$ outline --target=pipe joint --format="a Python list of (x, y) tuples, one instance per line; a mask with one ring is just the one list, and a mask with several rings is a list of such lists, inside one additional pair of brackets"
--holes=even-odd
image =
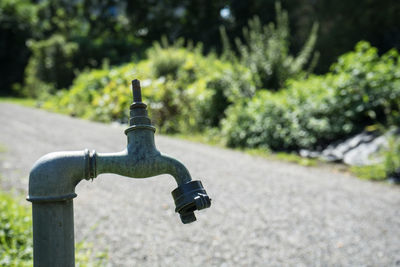
[(29, 180), (29, 193), (26, 200), (33, 202), (52, 202), (68, 200), (76, 197), (75, 186), (83, 179), (92, 179), (96, 177), (96, 163), (95, 158), (96, 152), (86, 149), (82, 151), (56, 152), (47, 154), (40, 158), (34, 165), (30, 173)]

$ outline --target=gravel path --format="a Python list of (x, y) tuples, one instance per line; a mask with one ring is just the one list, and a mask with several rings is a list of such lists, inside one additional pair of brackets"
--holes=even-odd
[[(166, 175), (144, 180), (130, 179), (115, 175), (101, 175), (91, 182), (83, 181), (76, 187), (78, 196), (75, 200), (75, 233), (77, 242), (84, 240), (94, 243), (94, 251), (108, 251), (110, 266), (321, 266), (400, 266), (400, 187), (363, 181), (346, 175), (319, 168), (310, 168), (272, 161), (227, 150), (156, 135), (156, 142), (159, 150), (178, 158), (186, 165), (195, 179), (201, 179), (213, 202), (211, 208), (197, 213), (198, 222), (186, 225), (181, 224), (178, 215), (174, 213), (174, 204), (170, 193), (176, 186), (173, 178)], [(0, 144), (7, 148), (0, 155), (1, 186), (6, 189), (15, 188), (26, 193), (30, 167), (42, 155), (53, 151), (95, 149), (99, 152), (114, 152), (122, 150), (126, 143), (122, 127), (89, 122), (43, 111), (2, 103), (0, 107)]]

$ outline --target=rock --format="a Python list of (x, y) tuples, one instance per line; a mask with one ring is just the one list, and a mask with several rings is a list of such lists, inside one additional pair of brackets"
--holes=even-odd
[(344, 154), (343, 161), (346, 164), (351, 165), (355, 165), (359, 166), (366, 165), (376, 164), (382, 161), (382, 157), (377, 154), (383, 147), (387, 146), (387, 137), (383, 135), (374, 139), (370, 142), (366, 143), (362, 143), (352, 149)]
[(359, 146), (360, 144), (365, 143), (371, 142), (377, 136), (373, 133), (369, 132), (363, 132), (359, 134), (357, 134), (357, 135), (347, 139), (345, 141), (338, 143), (329, 145), (326, 149), (323, 150), (321, 154), (321, 158), (327, 161), (332, 161), (339, 162), (343, 161), (345, 154), (349, 152), (351, 150)]
[[(388, 131), (383, 135), (378, 136), (375, 132), (363, 132), (345, 140), (331, 144), (321, 152), (319, 151), (314, 151), (303, 149), (299, 151), (300, 156), (310, 158), (321, 158), (322, 160), (334, 162), (343, 162), (348, 165), (356, 165), (358, 166), (376, 164), (382, 161), (382, 157), (379, 153), (380, 150), (388, 146), (388, 141), (391, 136), (400, 135), (400, 128), (392, 129)], [(394, 178), (400, 180), (400, 175), (399, 178)]]

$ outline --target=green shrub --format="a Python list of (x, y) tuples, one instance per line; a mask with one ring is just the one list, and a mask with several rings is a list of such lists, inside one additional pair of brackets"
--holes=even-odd
[[(31, 213), (29, 208), (20, 204), (12, 195), (4, 193), (0, 189), (0, 266), (5, 267), (12, 267), (16, 266), (20, 267), (33, 265), (33, 251), (32, 224)], [(76, 245), (76, 266), (103, 266), (106, 264), (107, 256), (106, 252), (99, 252), (93, 257), (92, 243), (81, 242)]]
[(388, 145), (376, 154), (382, 157), (383, 161), (379, 163), (371, 165), (361, 166), (352, 166), (350, 169), (351, 172), (358, 177), (370, 180), (383, 180), (389, 177), (398, 177), (400, 168), (400, 137), (396, 136), (392, 136), (389, 140)]
[[(64, 90), (59, 92), (54, 96), (50, 97), (43, 105), (43, 107), (54, 111), (85, 118), (90, 118), (95, 111), (91, 105), (99, 91), (103, 89), (110, 81), (110, 72), (106, 69), (101, 70), (96, 70), (88, 72), (84, 72), (75, 79), (69, 91)], [(107, 121), (100, 118), (99, 121)]]
[(170, 77), (177, 80), (178, 73), (183, 67), (186, 61), (186, 54), (181, 50), (184, 50), (183, 46), (182, 39), (179, 40), (171, 46), (168, 43), (165, 37), (163, 37), (161, 43), (156, 42), (147, 52), (147, 55), (151, 65), (152, 75), (157, 78), (162, 77)]
[(400, 57), (398, 52), (394, 48), (380, 57), (376, 48), (372, 47), (366, 42), (359, 42), (356, 46), (355, 51), (342, 55), (331, 68), (334, 74), (344, 82), (337, 82), (336, 98), (341, 105), (341, 110), (346, 110), (345, 116), (350, 119), (359, 121), (364, 124), (376, 121), (395, 125), (400, 123), (399, 119), (400, 101)]
[(383, 165), (381, 164), (373, 164), (375, 165), (359, 166), (352, 166), (350, 167), (350, 171), (356, 176), (363, 179), (377, 181), (381, 181), (387, 178), (386, 173)]
[(25, 87), (23, 91), (23, 95), (30, 97), (37, 97), (44, 93), (53, 93), (58, 89), (67, 87), (73, 79), (74, 75), (73, 57), (78, 48), (77, 43), (67, 42), (63, 36), (59, 35), (54, 35), (47, 40), (35, 41), (30, 41), (29, 46), (32, 52), (32, 55), (26, 68), (25, 75)]
[(24, 70), (28, 62), (30, 54), (28, 47), (26, 45), (26, 41), (31, 38), (37, 33), (35, 29), (35, 24), (37, 21), (37, 6), (29, 0), (2, 0), (0, 3), (0, 70), (1, 74), (0, 85), (0, 95), (12, 93), (12, 88), (15, 87), (16, 83), (22, 83), (24, 75)]
[(32, 266), (33, 255), (32, 245), (33, 247), (32, 238), (32, 225), (30, 213), (26, 207), (22, 206), (9, 195), (0, 192), (0, 266)]
[[(314, 24), (307, 41), (301, 49), (299, 53), (296, 57), (289, 54), (290, 39), (288, 15), (286, 11), (281, 9), (280, 2), (276, 2), (275, 8), (276, 12), (276, 25), (272, 22), (266, 26), (261, 25), (260, 19), (256, 17), (248, 21), (248, 27), (243, 27), (243, 34), (244, 42), (238, 38), (235, 39), (239, 58), (237, 58), (231, 50), (227, 34), (224, 28), (221, 28), (220, 32), (222, 40), (224, 53), (223, 58), (233, 61), (238, 61), (244, 66), (251, 70), (253, 80), (258, 88), (277, 90), (283, 88), (286, 80), (290, 78), (298, 78), (311, 71), (316, 64), (318, 53), (315, 53), (312, 59), (313, 51), (317, 37), (318, 25)], [(310, 62), (308, 69), (306, 69), (306, 64)]]
[(383, 166), (387, 175), (388, 176), (392, 176), (399, 175), (400, 167), (400, 137), (393, 137), (389, 139), (388, 148), (388, 149), (383, 152), (384, 158)]
[(302, 80), (289, 80), (286, 89), (276, 93), (258, 92), (250, 102), (239, 102), (229, 109), (227, 118), (224, 122), (223, 132), (229, 146), (246, 146), (253, 147), (266, 146), (276, 150), (290, 150), (302, 148), (318, 149), (333, 141), (362, 130), (368, 125), (379, 123), (387, 126), (399, 123), (400, 99), (400, 57), (396, 51), (392, 50), (379, 57), (375, 48), (364, 42), (360, 42), (354, 51), (341, 56), (336, 64), (332, 65), (332, 72), (325, 75), (318, 76), (314, 75)]
[(171, 46), (157, 44), (148, 51), (149, 58), (136, 64), (126, 64), (119, 67), (84, 72), (75, 79), (69, 91), (64, 91), (49, 99), (43, 104), (45, 108), (81, 117), (105, 122), (114, 121), (128, 122), (129, 106), (132, 101), (131, 90), (129, 89), (131, 80), (135, 78), (141, 80), (143, 97), (148, 106), (153, 123), (163, 132), (173, 133), (177, 132), (202, 131), (207, 127), (217, 126), (224, 116), (226, 107), (234, 100), (231, 96), (253, 95), (254, 87), (250, 80), (250, 75), (247, 69), (219, 60), (213, 55), (203, 56), (200, 47), (186, 49), (176, 44)]

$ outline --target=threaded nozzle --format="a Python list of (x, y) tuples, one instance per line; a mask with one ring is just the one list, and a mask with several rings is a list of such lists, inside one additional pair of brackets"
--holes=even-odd
[(136, 102), (142, 102), (141, 91), (140, 81), (138, 79), (134, 79), (132, 82), (133, 101)]

